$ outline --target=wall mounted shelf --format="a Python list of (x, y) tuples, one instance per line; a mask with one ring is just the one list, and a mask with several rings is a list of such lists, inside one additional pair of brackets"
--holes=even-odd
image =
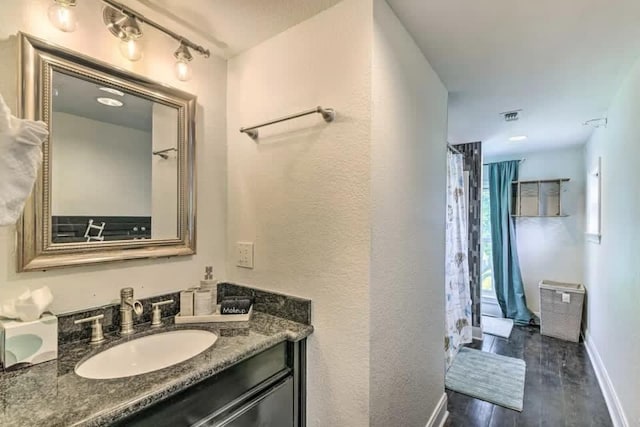
[(562, 203), (563, 183), (568, 182), (570, 178), (559, 178), (555, 179), (531, 180), (521, 180), (512, 182), (512, 217), (528, 217), (532, 218), (553, 217), (567, 217), (568, 215), (564, 213)]
[(513, 214), (510, 216), (520, 218), (539, 218), (558, 217), (566, 217), (570, 216), (565, 214), (559, 215), (517, 215)]

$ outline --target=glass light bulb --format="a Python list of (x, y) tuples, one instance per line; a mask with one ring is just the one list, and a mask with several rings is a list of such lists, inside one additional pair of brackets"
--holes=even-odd
[(191, 79), (192, 75), (192, 71), (190, 66), (188, 62), (184, 60), (178, 60), (175, 64), (175, 74), (177, 79), (181, 81), (187, 81)]
[(58, 29), (64, 32), (74, 32), (77, 26), (77, 18), (73, 7), (57, 3), (56, 3), (48, 8), (48, 17), (50, 22)]
[(137, 61), (142, 58), (143, 50), (142, 44), (140, 39), (129, 39), (127, 40), (122, 40), (120, 43), (120, 51), (123, 56), (131, 61)]

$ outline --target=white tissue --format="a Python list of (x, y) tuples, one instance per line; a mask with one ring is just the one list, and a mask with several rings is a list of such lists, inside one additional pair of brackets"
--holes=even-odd
[(37, 320), (49, 307), (53, 300), (53, 296), (49, 288), (45, 286), (34, 290), (22, 289), (14, 293), (13, 297), (3, 297), (0, 306), (0, 316), (5, 318), (16, 319), (27, 322)]

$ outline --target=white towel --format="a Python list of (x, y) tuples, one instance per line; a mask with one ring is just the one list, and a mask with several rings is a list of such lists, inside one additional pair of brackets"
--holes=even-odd
[(42, 159), (41, 145), (48, 135), (47, 126), (45, 122), (20, 119), (12, 115), (2, 96), (0, 94), (0, 226), (5, 225), (15, 224), (22, 212), (26, 201), (32, 190)]
[(45, 286), (34, 290), (30, 290), (26, 288), (17, 288), (13, 290), (0, 290), (0, 317), (20, 320), (24, 322), (34, 321), (40, 317), (49, 307), (53, 300), (53, 295), (48, 287)]

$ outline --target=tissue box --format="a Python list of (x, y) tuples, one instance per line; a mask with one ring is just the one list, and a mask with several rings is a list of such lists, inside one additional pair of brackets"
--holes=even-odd
[(16, 369), (56, 359), (58, 355), (58, 323), (56, 315), (45, 313), (37, 320), (29, 322), (23, 322), (18, 320), (4, 319), (0, 320), (0, 361), (5, 369), (9, 368)]

